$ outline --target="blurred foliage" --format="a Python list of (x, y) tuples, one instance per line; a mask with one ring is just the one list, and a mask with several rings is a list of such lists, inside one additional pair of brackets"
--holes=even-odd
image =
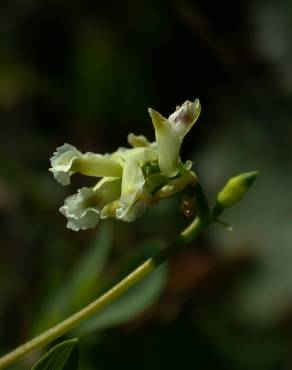
[(65, 317), (73, 313), (89, 303), (97, 296), (99, 287), (103, 282), (102, 271), (108, 259), (112, 243), (110, 229), (103, 227), (98, 234), (87, 248), (83, 256), (77, 262), (77, 264), (62, 283), (52, 287), (50, 292), (47, 291), (44, 297), (45, 302), (41, 306), (40, 311), (35, 313), (35, 323), (32, 334), (34, 335), (48, 329), (59, 322)]
[(78, 352), (76, 346), (77, 338), (65, 341), (58, 344), (54, 347), (39, 360), (32, 368), (32, 370), (43, 370), (47, 369), (62, 370), (78, 370)]
[[(166, 115), (185, 100), (200, 97), (203, 114), (184, 144), (183, 159), (193, 158), (195, 170), (212, 201), (228, 177), (249, 170), (260, 170), (260, 176), (245, 200), (224, 215), (224, 220), (234, 226), (232, 234), (216, 225), (194, 242), (192, 247), (173, 258), (167, 270), (163, 268), (90, 322), (91, 332), (80, 336), (80, 370), (121, 368), (160, 369), (192, 368), (203, 370), (219, 369), (266, 370), (291, 368), (292, 312), (291, 183), (292, 113), (291, 2), (287, 0), (248, 0), (243, 2), (190, 0), (153, 0), (106, 2), (11, 0), (0, 3), (0, 126), (0, 220), (0, 352), (4, 352), (86, 303), (110, 286), (150, 253), (149, 248), (156, 248), (156, 240), (171, 240), (188, 221), (178, 211), (180, 199), (172, 199), (148, 210), (143, 218), (132, 224), (106, 222), (95, 230), (75, 233), (65, 229), (66, 220), (57, 211), (66, 197), (88, 181), (77, 175), (68, 188), (59, 187), (48, 172), (49, 158), (57, 146), (69, 142), (84, 151), (108, 152), (125, 145), (128, 132), (154, 137), (147, 109), (148, 105)], [(15, 367), (19, 369), (29, 369), (40, 354), (36, 354)]]
[[(167, 281), (167, 264), (164, 264), (156, 269), (152, 274), (137, 284), (107, 307), (107, 308), (93, 318), (82, 324), (77, 330), (77, 335), (90, 333), (102, 329), (123, 324), (142, 313), (154, 303), (158, 299), (166, 285)], [(122, 274), (118, 271), (115, 277), (116, 282), (120, 281), (120, 280), (137, 267), (147, 258), (153, 255), (159, 248), (159, 243), (153, 241), (149, 241), (137, 246), (138, 252), (136, 252), (133, 259), (133, 255), (129, 256), (126, 261), (126, 266), (120, 267)], [(113, 282), (109, 285), (113, 287)]]

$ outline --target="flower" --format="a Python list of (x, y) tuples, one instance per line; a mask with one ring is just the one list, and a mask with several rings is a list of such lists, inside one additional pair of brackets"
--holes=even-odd
[(100, 178), (94, 187), (78, 189), (77, 193), (67, 198), (59, 211), (68, 218), (67, 227), (75, 231), (95, 227), (101, 219), (112, 217), (123, 221), (130, 222), (141, 216), (149, 205), (174, 195), (196, 181), (196, 176), (191, 170), (192, 164), (189, 160), (183, 164), (180, 160), (180, 150), (183, 139), (197, 119), (200, 112), (200, 105), (198, 99), (193, 103), (187, 101), (166, 119), (156, 111), (149, 109), (155, 130), (156, 141), (150, 142), (142, 135), (128, 134), (128, 141), (132, 148), (118, 148), (115, 152), (108, 154), (82, 153), (72, 145), (66, 144), (58, 148), (51, 159), (51, 171), (58, 182), (64, 185), (69, 185), (72, 174), (77, 173), (93, 177)]
[(101, 155), (88, 152), (83, 154), (73, 146), (68, 144), (65, 144), (58, 148), (51, 159), (51, 167), (49, 170), (53, 173), (56, 180), (63, 185), (69, 185), (71, 175), (77, 172), (88, 176), (101, 177), (106, 176), (119, 177), (122, 173), (122, 167), (116, 162), (111, 159), (109, 155)]
[(155, 135), (158, 148), (159, 158), (159, 165), (162, 172), (165, 176), (170, 177), (176, 176), (179, 170), (178, 165), (180, 161), (180, 150), (183, 139), (189, 131), (200, 115), (201, 108), (198, 98), (193, 103), (189, 101), (184, 102), (181, 107), (177, 107), (176, 111), (170, 115), (168, 119), (164, 118), (160, 113), (150, 108), (148, 110), (152, 120), (155, 130)]

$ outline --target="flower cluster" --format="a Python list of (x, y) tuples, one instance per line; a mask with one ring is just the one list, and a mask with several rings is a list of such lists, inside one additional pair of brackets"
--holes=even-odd
[(137, 136), (132, 133), (128, 135), (128, 141), (131, 148), (120, 148), (113, 153), (101, 155), (88, 152), (84, 154), (71, 145), (65, 144), (58, 148), (51, 159), (51, 171), (57, 181), (63, 185), (69, 185), (71, 175), (77, 172), (88, 176), (101, 178), (93, 188), (80, 188), (77, 193), (67, 198), (64, 205), (60, 208), (60, 212), (68, 218), (68, 228), (75, 230), (91, 228), (97, 225), (99, 220), (111, 217), (130, 222), (141, 216), (149, 204), (155, 203), (164, 198), (169, 197), (182, 190), (188, 185), (196, 181), (196, 176), (191, 170), (192, 163), (188, 161), (183, 164), (180, 158), (180, 149), (184, 138), (198, 118), (200, 113), (200, 104), (198, 99), (193, 102), (187, 101), (180, 106), (167, 119), (155, 110), (148, 108), (155, 130), (155, 142), (150, 142), (142, 135)]

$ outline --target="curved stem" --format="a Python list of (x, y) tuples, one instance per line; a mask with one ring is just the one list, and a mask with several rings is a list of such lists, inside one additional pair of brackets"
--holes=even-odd
[(197, 185), (194, 190), (197, 191), (199, 208), (197, 217), (193, 221), (179, 236), (176, 240), (160, 251), (154, 256), (148, 259), (136, 269), (117, 284), (97, 299), (79, 311), (55, 326), (0, 358), (0, 369), (3, 369), (20, 359), (22, 357), (38, 349), (59, 337), (65, 334), (85, 320), (91, 317), (101, 310), (114, 300), (120, 296), (138, 282), (148, 275), (158, 266), (166, 261), (179, 249), (187, 244), (200, 232), (209, 225), (210, 221), (206, 216), (208, 209), (206, 200), (199, 185)]

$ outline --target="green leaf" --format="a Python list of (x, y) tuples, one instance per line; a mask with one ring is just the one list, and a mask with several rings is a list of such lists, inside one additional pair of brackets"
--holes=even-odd
[(33, 366), (31, 370), (78, 370), (78, 351), (76, 346), (77, 338), (67, 340), (60, 343), (55, 346), (50, 350)]
[[(168, 274), (167, 264), (164, 264), (159, 267), (146, 278), (140, 282), (111, 304), (103, 311), (99, 313), (94, 317), (83, 324), (76, 330), (76, 333), (81, 334), (93, 332), (97, 330), (119, 325), (133, 318), (144, 311), (156, 301), (165, 287), (167, 282)], [(158, 242), (154, 246), (153, 240), (149, 246), (149, 242), (144, 246), (137, 246), (137, 249), (140, 248), (145, 260), (146, 255), (145, 253), (145, 249), (148, 251), (147, 256), (148, 258), (150, 248), (152, 250), (151, 255), (153, 254), (153, 250), (158, 248)], [(141, 260), (141, 254), (139, 259)]]
[(73, 269), (69, 275), (64, 277), (64, 283), (57, 289), (52, 292), (37, 315), (38, 319), (35, 323), (33, 330), (33, 334), (40, 332), (62, 320), (66, 316), (76, 311), (88, 303), (94, 298), (99, 288), (98, 280), (103, 269), (108, 259), (112, 244), (111, 230), (107, 223), (99, 228), (97, 236), (87, 248), (84, 255)]

